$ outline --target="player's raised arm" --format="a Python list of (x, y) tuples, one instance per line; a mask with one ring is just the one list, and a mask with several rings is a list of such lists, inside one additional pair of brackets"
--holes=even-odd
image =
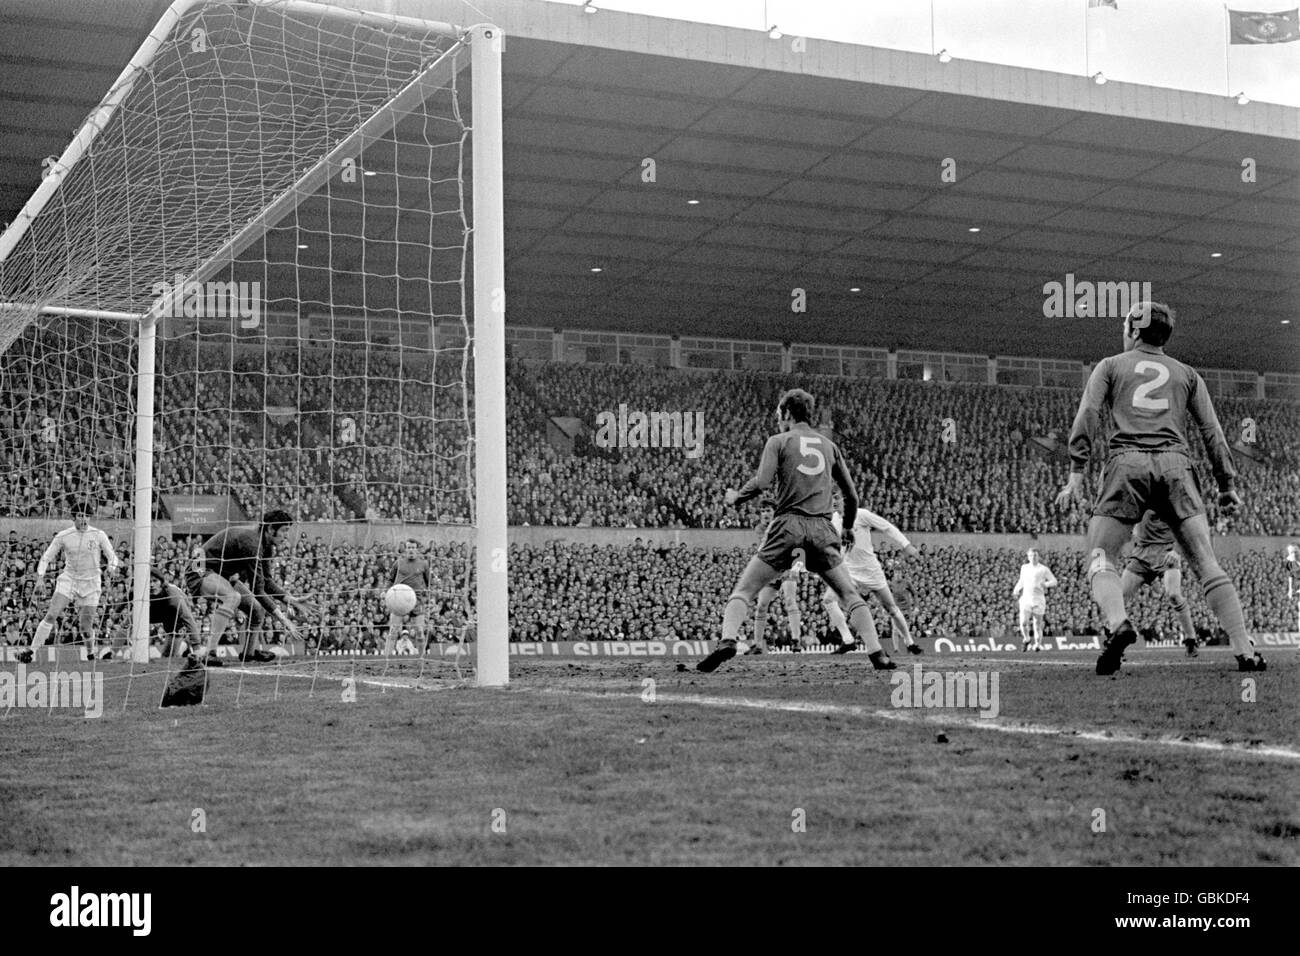
[(777, 473), (778, 461), (778, 451), (781, 436), (775, 435), (770, 437), (764, 447), (758, 470), (754, 476), (746, 482), (737, 493), (729, 489), (727, 493), (728, 503), (738, 506), (757, 496), (771, 485)]
[(1187, 405), (1188, 411), (1196, 424), (1205, 447), (1218, 488), (1220, 507), (1234, 508), (1242, 502), (1232, 486), (1237, 473), (1231, 451), (1214, 409), (1205, 384), (1198, 372), (1194, 378)]
[(861, 506), (857, 522), (864, 529), (881, 533), (897, 547), (910, 556), (917, 556), (919, 552), (899, 529), (885, 518)]

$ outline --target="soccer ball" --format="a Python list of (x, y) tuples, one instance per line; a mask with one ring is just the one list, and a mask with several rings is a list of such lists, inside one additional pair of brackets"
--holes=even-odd
[(385, 595), (385, 603), (389, 611), (394, 615), (403, 616), (410, 614), (414, 609), (417, 603), (417, 597), (415, 591), (408, 585), (398, 583), (388, 589)]

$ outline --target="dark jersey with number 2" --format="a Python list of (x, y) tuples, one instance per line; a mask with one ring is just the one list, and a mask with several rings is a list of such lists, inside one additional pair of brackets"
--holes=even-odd
[(1092, 434), (1099, 423), (1109, 428), (1108, 451), (1176, 452), (1190, 457), (1187, 427), (1189, 415), (1201, 435), (1216, 478), (1221, 484), (1236, 474), (1228, 444), (1216, 416), (1203, 379), (1192, 368), (1149, 346), (1139, 344), (1135, 349), (1101, 359), (1090, 376), (1070, 434), (1070, 452), (1073, 472), (1084, 473), (1090, 455)]

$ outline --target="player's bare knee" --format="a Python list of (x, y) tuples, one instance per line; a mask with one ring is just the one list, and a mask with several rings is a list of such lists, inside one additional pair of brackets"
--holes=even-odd
[(1088, 579), (1090, 583), (1097, 574), (1105, 572), (1114, 574), (1118, 573), (1116, 565), (1103, 548), (1098, 547), (1091, 550), (1088, 572)]

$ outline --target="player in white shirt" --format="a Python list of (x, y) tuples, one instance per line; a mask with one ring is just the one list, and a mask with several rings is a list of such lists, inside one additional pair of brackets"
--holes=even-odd
[[(871, 535), (874, 531), (880, 533), (911, 557), (919, 556), (919, 552), (899, 529), (886, 519), (860, 505), (854, 524), (854, 545), (845, 555), (844, 563), (854, 584), (862, 596), (874, 595), (893, 621), (893, 640), (895, 651), (901, 650), (900, 637), (908, 652), (916, 655), (924, 652), (913, 640), (906, 619), (892, 592), (874, 548)], [(836, 653), (847, 653), (855, 648), (855, 640), (833, 591), (828, 587), (822, 600), (832, 624), (840, 634), (842, 642)], [(832, 523), (837, 534), (842, 534), (842, 512), (836, 511), (832, 516)]]
[(1038, 551), (1031, 549), (1027, 551), (1027, 562), (1022, 566), (1019, 578), (1013, 590), (1013, 596), (1019, 596), (1019, 629), (1022, 636), (1022, 652), (1028, 651), (1031, 641), (1028, 626), (1032, 619), (1033, 631), (1032, 643), (1035, 651), (1042, 651), (1043, 624), (1045, 613), (1045, 589), (1057, 586), (1057, 581), (1048, 567), (1038, 561)]
[[(103, 531), (89, 524), (89, 508), (78, 504), (73, 510), (73, 526), (57, 533), (37, 565), (36, 576), (36, 593), (42, 593), (46, 573), (62, 554), (63, 562), (46, 615), (37, 627), (31, 647), (39, 647), (47, 643), (59, 617), (70, 602), (77, 608), (80, 633), (88, 651), (94, 653), (94, 627), (103, 585), (102, 564), (106, 561), (111, 571), (119, 570), (121, 563), (111, 542)], [(30, 648), (22, 658), (30, 660)]]

